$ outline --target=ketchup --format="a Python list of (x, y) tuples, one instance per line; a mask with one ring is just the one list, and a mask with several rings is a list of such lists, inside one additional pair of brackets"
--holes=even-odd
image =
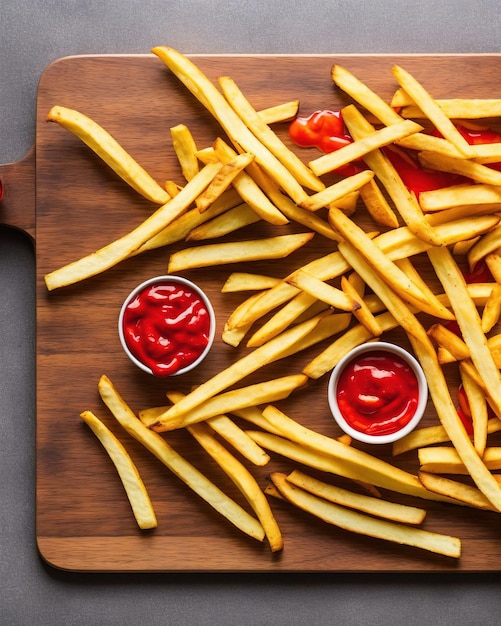
[(132, 354), (142, 363), (151, 369), (154, 375), (163, 377), (172, 375), (196, 361), (203, 353), (209, 342), (211, 323), (209, 312), (201, 296), (189, 287), (173, 281), (166, 280), (148, 285), (135, 296), (124, 309), (122, 324), (125, 341)]
[(418, 380), (413, 370), (400, 356), (376, 349), (372, 352), (364, 353), (350, 361), (340, 375), (336, 391), (339, 410), (348, 424), (357, 431), (370, 435), (388, 435), (396, 432), (408, 424), (416, 412), (419, 398)]
[[(290, 125), (289, 130), (290, 137), (299, 147), (315, 147), (325, 153), (330, 153), (348, 144), (353, 141), (343, 122), (341, 111), (319, 110), (309, 116), (295, 118)], [(466, 178), (458, 175), (424, 168), (419, 164), (415, 151), (405, 149), (395, 145), (382, 147), (382, 150), (397, 171), (405, 186), (418, 197), (421, 192), (429, 191), (463, 183), (470, 182)], [(457, 125), (458, 130), (470, 145), (488, 143), (501, 142), (501, 134), (487, 128), (483, 129), (470, 129), (461, 125)], [(362, 159), (337, 170), (337, 173), (348, 176), (356, 173), (366, 168)], [(488, 166), (494, 169), (501, 169), (501, 163), (493, 163)], [(438, 131), (433, 131), (434, 136), (439, 136)]]

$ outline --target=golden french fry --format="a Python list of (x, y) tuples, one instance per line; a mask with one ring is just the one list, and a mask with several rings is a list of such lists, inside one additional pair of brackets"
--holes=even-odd
[(501, 284), (501, 254), (499, 254), (499, 249), (486, 255), (484, 259), (486, 264), (494, 279), (498, 284)]
[(466, 505), (475, 508), (483, 509), (492, 511), (496, 510), (482, 492), (473, 486), (434, 474), (428, 472), (420, 471), (418, 476), (424, 486), (431, 491), (435, 493), (450, 497), (462, 502)]
[(45, 276), (45, 281), (48, 291), (53, 290), (88, 278), (104, 271), (115, 265), (129, 256), (147, 241), (153, 237), (185, 211), (207, 186), (221, 168), (221, 164), (206, 165), (191, 181), (190, 180), (177, 196), (162, 206), (132, 231), (97, 251), (76, 261), (51, 272)]
[(80, 416), (91, 429), (99, 440), (111, 459), (120, 477), (130, 503), (133, 513), (138, 525), (142, 529), (151, 529), (157, 527), (157, 519), (148, 493), (136, 466), (124, 446), (102, 421), (90, 411), (83, 411)]
[(473, 246), (468, 254), (468, 263), (471, 271), (479, 261), (485, 257), (501, 248), (501, 226), (497, 226), (483, 236), (475, 246)]
[(374, 174), (371, 170), (363, 170), (363, 171), (347, 177), (331, 185), (323, 190), (305, 198), (300, 204), (300, 206), (310, 211), (315, 211), (328, 206), (347, 195), (363, 187), (367, 182), (373, 178)]
[(295, 470), (287, 475), (287, 481), (292, 484), (319, 497), (345, 507), (358, 510), (364, 513), (402, 523), (417, 525), (422, 523), (426, 515), (426, 510), (411, 506), (394, 503), (380, 498), (359, 494), (322, 481), (312, 477), (299, 470)]
[(443, 136), (447, 139), (466, 157), (474, 156), (474, 151), (459, 132), (448, 117), (444, 113), (432, 97), (420, 83), (408, 72), (396, 64), (392, 69), (393, 74), (400, 85), (412, 98), (417, 105)]
[(419, 548), (454, 558), (459, 558), (461, 554), (461, 543), (458, 538), (428, 531), (419, 528), (372, 517), (340, 506), (311, 494), (289, 483), (285, 474), (276, 472), (271, 475), (272, 481), (284, 498), (297, 507), (310, 513), (328, 523), (351, 532)]
[(277, 552), (283, 549), (283, 538), (279, 527), (267, 500), (256, 480), (243, 464), (234, 457), (214, 436), (209, 426), (201, 423), (187, 427), (190, 433), (231, 479), (247, 500), (261, 523), (272, 552)]
[(499, 209), (501, 202), (501, 188), (493, 185), (479, 184), (472, 185), (457, 185), (420, 193), (419, 202), (424, 211), (438, 211), (459, 206), (467, 207), (481, 205), (487, 206), (489, 210), (494, 210)]
[(246, 534), (260, 541), (264, 540), (264, 532), (261, 523), (236, 503), (172, 448), (163, 437), (147, 428), (135, 415), (117, 391), (109, 378), (103, 375), (99, 380), (98, 389), (102, 399), (116, 419), (126, 431), (143, 445), (182, 481), (217, 511)]
[(276, 123), (290, 121), (297, 115), (300, 103), (299, 100), (294, 100), (260, 110), (258, 112), (260, 117), (266, 124), (271, 125)]
[(253, 161), (254, 157), (251, 153), (238, 154), (232, 159), (226, 163), (224, 165), (204, 191), (196, 198), (196, 205), (199, 211), (203, 212), (208, 209), (211, 204), (226, 191), (236, 177)]
[(488, 333), (496, 325), (500, 318), (501, 312), (501, 284), (495, 284), (491, 293), (488, 299), (483, 310), (481, 319), (482, 329), (484, 333)]
[(282, 141), (255, 110), (236, 84), (234, 80), (227, 76), (219, 76), (218, 82), (226, 99), (235, 112), (250, 130), (291, 173), (300, 184), (315, 191), (321, 191), (325, 186), (308, 168)]
[(315, 234), (312, 233), (300, 233), (302, 234), (282, 235), (261, 239), (211, 244), (190, 248), (186, 248), (172, 254), (169, 259), (168, 268), (168, 273), (175, 273), (183, 270), (231, 263), (256, 261), (257, 260), (282, 258), (287, 256), (309, 242)]
[(228, 416), (223, 415), (216, 416), (207, 420), (207, 424), (223, 439), (228, 443), (245, 458), (257, 466), (265, 466), (270, 460), (269, 455), (260, 447)]
[(196, 241), (221, 237), (249, 225), (257, 222), (262, 219), (246, 204), (241, 204), (191, 230), (187, 237), (187, 241)]
[[(462, 461), (457, 451), (454, 447), (437, 446), (429, 448), (422, 448), (418, 450), (418, 458), (422, 471), (441, 474), (451, 474), (466, 475), (470, 473)], [(483, 461), (488, 470), (497, 470), (501, 469), (501, 447), (486, 447), (483, 456)]]
[(479, 183), (497, 186), (501, 186), (501, 173), (485, 165), (467, 159), (444, 155), (431, 152), (420, 152), (418, 155), (420, 165), (424, 168), (442, 171), (460, 175), (471, 179)]
[(301, 204), (307, 194), (291, 173), (282, 164), (254, 135), (234, 111), (221, 93), (215, 86), (191, 60), (172, 48), (165, 46), (160, 46), (152, 49), (152, 53), (158, 56), (161, 60), (208, 110), (220, 124), (234, 143), (250, 154), (255, 155), (256, 160), (269, 174), (277, 183), (297, 204)]
[(470, 408), (472, 420), (474, 437), (474, 446), (479, 456), (483, 457), (487, 442), (487, 434), (488, 412), (487, 401), (483, 390), (475, 381), (463, 367), (460, 370), (462, 385), (466, 395)]
[(258, 291), (271, 288), (280, 282), (280, 279), (269, 276), (255, 274), (244, 272), (233, 272), (228, 278), (221, 289), (221, 293), (230, 293), (242, 291)]
[(199, 163), (196, 156), (197, 148), (195, 141), (188, 127), (184, 124), (178, 124), (170, 129), (171, 136), (173, 147), (180, 165), (183, 175), (187, 181), (191, 180), (199, 171)]
[(47, 115), (47, 121), (54, 122), (70, 131), (88, 146), (92, 150), (129, 185), (143, 196), (155, 203), (163, 205), (170, 199), (169, 195), (131, 156), (109, 133), (96, 122), (78, 111), (60, 106), (53, 106)]
[[(391, 228), (398, 228), (399, 225), (398, 218), (374, 179), (372, 179), (360, 189), (360, 196), (368, 212), (372, 217), (376, 223)], [(342, 208), (338, 204), (338, 208)]]
[[(477, 119), (495, 117), (501, 116), (501, 100), (497, 99), (457, 99), (436, 99), (435, 101), (445, 115), (451, 119)], [(425, 115), (418, 106), (415, 105), (410, 97), (401, 90), (393, 96), (391, 106), (404, 107), (400, 112), (401, 116), (407, 118), (423, 118)]]
[(305, 385), (308, 379), (305, 375), (297, 374), (273, 379), (210, 397), (202, 404), (182, 416), (171, 418), (167, 417), (171, 407), (159, 415), (153, 415), (153, 420), (149, 419), (147, 410), (140, 412), (141, 421), (157, 432), (164, 432), (185, 427), (192, 424), (201, 422), (215, 416), (235, 411), (240, 409), (276, 401), (286, 398), (295, 390)]
[[(386, 146), (412, 134), (423, 130), (423, 127), (416, 123), (407, 120), (386, 126), (352, 142), (333, 152), (321, 156), (314, 160), (308, 163), (313, 172), (319, 176), (335, 170), (364, 156), (368, 153), (376, 149)], [(349, 105), (342, 110), (344, 116), (347, 109), (355, 105)]]
[(305, 271), (300, 270), (287, 280), (288, 282), (303, 291), (315, 298), (322, 301), (335, 308), (342, 310), (351, 312), (360, 307), (359, 303), (351, 297), (346, 295), (343, 291), (319, 279)]

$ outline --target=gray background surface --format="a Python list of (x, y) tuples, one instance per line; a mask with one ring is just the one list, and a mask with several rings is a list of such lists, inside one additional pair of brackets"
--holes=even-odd
[[(157, 624), (178, 625), (233, 624), (237, 625), (354, 624), (435, 624), (498, 624), (501, 607), (499, 576), (493, 575), (317, 575), (81, 575), (55, 571), (41, 563), (36, 550), (34, 520), (35, 340), (34, 255), (31, 243), (23, 234), (0, 227), (0, 625), (58, 625)], [(0, 164), (21, 159), (34, 142), (34, 118), (37, 84), (41, 73), (50, 62), (66, 55), (92, 53), (148, 53), (153, 45), (168, 44), (187, 53), (376, 53), (394, 52), (465, 53), (500, 52), (501, 25), (498, 0), (387, 0), (356, 2), (349, 0), (209, 0), (121, 0), (1, 0), (0, 5)]]

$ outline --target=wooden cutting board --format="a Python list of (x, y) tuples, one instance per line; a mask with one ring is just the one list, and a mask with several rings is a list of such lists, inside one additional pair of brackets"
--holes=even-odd
[[(136, 226), (154, 207), (121, 182), (72, 134), (44, 120), (49, 109), (56, 104), (77, 109), (99, 122), (159, 181), (183, 182), (170, 141), (169, 128), (182, 122), (189, 126), (199, 147), (209, 146), (220, 132), (213, 120), (155, 56), (75, 56), (54, 62), (43, 74), (38, 91), (36, 145), (37, 354), (37, 481), (36, 534), (41, 556), (56, 568), (85, 571), (243, 571), (247, 572), (418, 571), (452, 571), (499, 570), (501, 565), (500, 516), (448, 505), (427, 503), (426, 529), (458, 535), (463, 540), (463, 554), (459, 561), (340, 531), (278, 501), (271, 501), (286, 542), (283, 552), (273, 556), (267, 547), (241, 534), (197, 497), (116, 424), (98, 397), (97, 382), (106, 373), (133, 410), (164, 404), (167, 389), (187, 391), (247, 351), (246, 347), (230, 348), (218, 339), (206, 363), (184, 379), (157, 380), (136, 369), (123, 354), (116, 334), (119, 305), (134, 286), (146, 278), (165, 273), (170, 252), (185, 244), (162, 249), (126, 261), (104, 274), (49, 294), (43, 282), (44, 274), (103, 246)], [(299, 97), (303, 115), (324, 108), (337, 108), (348, 101), (333, 87), (329, 73), (334, 62), (344, 65), (386, 99), (397, 88), (390, 71), (395, 62), (414, 73), (436, 97), (493, 97), (500, 92), (500, 55), (448, 56), (201, 56), (194, 59), (212, 80), (222, 73), (233, 77), (257, 110)], [(92, 410), (112, 428), (132, 455), (150, 493), (158, 518), (158, 529), (146, 533), (138, 530), (119, 480), (104, 451), (78, 415), (85, 409)], [(240, 269), (282, 277), (305, 262), (332, 250), (332, 243), (316, 235), (310, 245), (285, 260), (183, 272), (208, 291), (217, 312), (219, 335), (230, 312), (247, 294), (220, 294), (221, 286), (231, 271)], [(285, 412), (306, 425), (333, 436), (339, 435), (328, 412), (325, 376), (279, 404)], [(168, 441), (240, 503), (243, 499), (186, 432), (169, 433)], [(324, 346), (264, 369), (251, 381), (297, 372)], [(295, 463), (275, 456), (268, 467), (252, 470), (263, 487), (270, 470), (290, 471)], [(232, 238), (301, 231), (295, 224), (278, 229), (268, 226), (251, 227)], [(26, 208), (23, 218), (13, 209), (4, 221), (32, 230), (33, 216)], [(22, 167), (6, 169), (21, 194), (24, 188), (19, 182), (32, 164), (32, 154)], [(415, 472), (418, 466), (415, 453), (394, 460), (398, 465)], [(378, 449), (379, 456), (391, 460), (390, 447)], [(424, 423), (437, 423), (431, 406)], [(408, 345), (398, 332), (387, 338)], [(287, 140), (287, 125), (277, 131)], [(391, 496), (397, 501), (410, 502), (409, 498)], [(458, 383), (451, 371), (451, 386)], [(303, 151), (305, 161), (313, 153)]]

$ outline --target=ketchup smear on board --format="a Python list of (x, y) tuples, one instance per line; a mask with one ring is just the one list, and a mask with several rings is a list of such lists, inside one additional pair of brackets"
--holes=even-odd
[[(319, 110), (306, 117), (297, 116), (291, 123), (289, 127), (289, 135), (296, 145), (303, 147), (315, 147), (325, 153), (332, 152), (352, 142), (352, 139), (344, 124), (341, 111)], [(390, 145), (381, 149), (397, 171), (406, 187), (419, 197), (420, 192), (433, 190), (468, 182), (466, 178), (454, 174), (422, 168), (418, 162), (414, 151), (404, 149), (395, 145)], [(501, 135), (490, 129), (470, 129), (461, 125), (457, 125), (458, 130), (469, 144), (501, 142)], [(366, 168), (362, 160), (345, 165), (336, 172), (346, 176), (352, 175)], [(489, 165), (494, 169), (501, 169), (501, 164), (495, 163)], [(433, 134), (438, 135), (435, 130)]]
[(417, 408), (419, 397), (418, 381), (411, 367), (400, 357), (385, 351), (376, 349), (372, 352), (363, 354), (349, 362), (339, 378), (337, 388), (337, 401), (340, 410), (347, 423), (355, 430), (370, 435), (386, 435), (396, 432), (405, 426), (413, 417)]
[(204, 351), (209, 341), (211, 320), (209, 313), (201, 297), (187, 286), (165, 280), (145, 287), (125, 308), (123, 318), (123, 330), (126, 343), (134, 356), (145, 365), (151, 369), (154, 375), (162, 377), (171, 375), (193, 363)]

